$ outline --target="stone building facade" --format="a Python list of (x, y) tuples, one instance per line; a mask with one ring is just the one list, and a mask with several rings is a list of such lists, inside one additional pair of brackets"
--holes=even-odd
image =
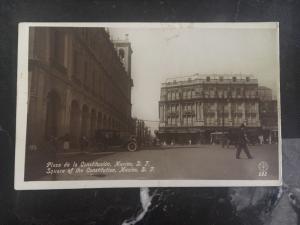
[(80, 136), (93, 137), (95, 129), (112, 129), (126, 132), (130, 130), (132, 125), (131, 116), (131, 89), (133, 85), (130, 70), (131, 64), (124, 61), (130, 62), (132, 52), (129, 41), (120, 47), (112, 42), (108, 33), (104, 28), (73, 28), (51, 27), (30, 27), (29, 58), (29, 91), (27, 135), (27, 144), (41, 146), (51, 137), (60, 137), (66, 134), (70, 136), (71, 146), (77, 147)]
[(278, 130), (278, 118), (277, 101), (275, 100), (266, 100), (264, 101), (260, 101), (260, 116), (261, 124), (262, 128), (266, 129), (271, 131), (271, 130), (275, 131)]
[(263, 134), (265, 141), (266, 139), (270, 139), (272, 140), (267, 143), (274, 142), (278, 142), (278, 104), (277, 99), (273, 97), (272, 89), (269, 88), (264, 86), (259, 86), (258, 88), (259, 102), (259, 110), (261, 125), (261, 133)]
[(269, 88), (264, 86), (259, 86), (258, 89), (258, 95), (260, 100), (263, 101), (271, 101), (273, 98), (272, 93), (272, 89)]
[(217, 131), (224, 131), (236, 128), (245, 123), (251, 129), (255, 129), (260, 127), (258, 90), (258, 80), (252, 76), (242, 75), (213, 75), (201, 76), (196, 74), (192, 76), (178, 79), (169, 79), (162, 84), (159, 105), (159, 134), (161, 138), (170, 141), (170, 139), (181, 142), (185, 141), (190, 138), (194, 142), (199, 142), (205, 134)]

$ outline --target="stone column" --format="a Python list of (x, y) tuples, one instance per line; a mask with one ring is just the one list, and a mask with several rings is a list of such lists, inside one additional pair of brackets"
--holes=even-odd
[[(72, 43), (73, 41), (69, 34), (67, 34), (66, 37), (66, 64), (68, 68), (68, 78), (71, 79), (74, 70), (73, 59), (73, 43)], [(97, 84), (96, 86), (98, 88), (99, 88)], [(96, 80), (98, 81), (97, 78)], [(98, 85), (98, 82), (97, 83)]]
[(67, 87), (66, 94), (65, 104), (64, 108), (65, 106), (64, 113), (64, 127), (65, 133), (68, 133), (70, 129), (70, 121), (71, 105), (72, 99), (71, 90), (68, 88)]
[(200, 103), (200, 121), (204, 122), (204, 103), (202, 103), (204, 102)]
[(216, 101), (214, 104), (214, 109), (216, 113), (215, 112), (214, 124), (217, 125), (218, 117), (217, 109), (218, 111), (218, 105)]
[(200, 119), (200, 106), (199, 102), (196, 102), (196, 121), (199, 121)]
[(183, 118), (184, 112), (184, 104), (181, 104), (181, 108), (180, 106), (181, 110), (181, 123), (183, 126), (184, 122), (184, 116)]
[(194, 116), (192, 117), (193, 121), (193, 125), (196, 126), (200, 125), (199, 124), (198, 119), (198, 102), (194, 102), (193, 107)]
[(164, 102), (163, 107), (163, 123), (167, 122), (166, 121), (166, 105)]
[(231, 112), (231, 103), (229, 103), (231, 102), (227, 103), (228, 111), (228, 125), (231, 126), (232, 124), (232, 119), (231, 115), (232, 117)]
[(260, 121), (259, 112), (259, 104), (257, 101), (255, 104), (255, 110), (254, 110), (256, 114), (255, 121), (255, 125), (256, 123), (259, 127), (261, 125)]
[(246, 114), (245, 116), (246, 111), (245, 107), (246, 109), (245, 102), (243, 102), (242, 105), (242, 123), (244, 123), (246, 119)]
[(51, 46), (52, 48), (50, 41), (51, 43), (51, 37), (50, 39), (51, 34), (50, 29), (52, 28), (47, 28), (46, 33), (46, 40), (44, 40), (46, 44), (46, 48), (45, 51), (46, 55), (46, 59), (44, 59), (48, 62), (50, 62), (51, 54)]
[(236, 113), (235, 109), (234, 111), (233, 109), (233, 108), (235, 105), (235, 103), (230, 103), (230, 113), (231, 111), (230, 115), (232, 122), (232, 126), (235, 126), (235, 116), (232, 115), (232, 111), (233, 111)]
[(163, 122), (163, 106), (161, 103), (159, 106), (159, 118), (160, 122)]

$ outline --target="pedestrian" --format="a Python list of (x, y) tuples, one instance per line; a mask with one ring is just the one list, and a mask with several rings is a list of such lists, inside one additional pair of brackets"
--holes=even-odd
[(49, 151), (52, 152), (56, 153), (58, 150), (58, 138), (56, 136), (52, 135), (51, 135), (49, 139)]
[(249, 143), (245, 129), (245, 125), (243, 123), (240, 127), (240, 129), (238, 135), (237, 144), (236, 159), (238, 159), (240, 158), (240, 154), (243, 149), (245, 153), (247, 155), (248, 159), (252, 159), (253, 158), (250, 153), (247, 144), (248, 141)]
[(227, 132), (223, 132), (221, 137), (221, 141), (220, 139), (222, 146), (222, 148), (228, 147), (228, 139), (229, 141), (228, 137), (228, 133)]
[(272, 136), (270, 131), (268, 142), (270, 144), (272, 144)]
[(68, 133), (67, 133), (62, 137), (63, 147), (63, 151), (68, 151), (70, 147), (70, 137)]
[(259, 135), (259, 140), (261, 146), (264, 142), (264, 138), (262, 134)]
[(229, 146), (230, 144), (230, 135), (231, 134), (227, 133), (225, 135), (225, 147), (227, 148), (231, 147)]
[(88, 146), (88, 141), (86, 137), (87, 136), (82, 136), (80, 140), (80, 150), (83, 152)]

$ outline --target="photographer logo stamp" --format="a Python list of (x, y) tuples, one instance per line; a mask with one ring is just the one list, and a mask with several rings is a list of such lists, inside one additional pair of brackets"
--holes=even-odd
[(269, 167), (268, 163), (265, 161), (261, 161), (258, 165), (258, 169), (259, 171), (258, 176), (262, 177), (267, 176)]

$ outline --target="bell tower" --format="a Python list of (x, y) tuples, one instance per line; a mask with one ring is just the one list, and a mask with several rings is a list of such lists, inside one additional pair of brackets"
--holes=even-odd
[(114, 41), (114, 45), (117, 51), (118, 56), (120, 57), (120, 61), (123, 63), (125, 70), (130, 78), (131, 76), (131, 56), (133, 52), (131, 48), (131, 44), (128, 39), (128, 34), (125, 35), (125, 40), (118, 40)]

